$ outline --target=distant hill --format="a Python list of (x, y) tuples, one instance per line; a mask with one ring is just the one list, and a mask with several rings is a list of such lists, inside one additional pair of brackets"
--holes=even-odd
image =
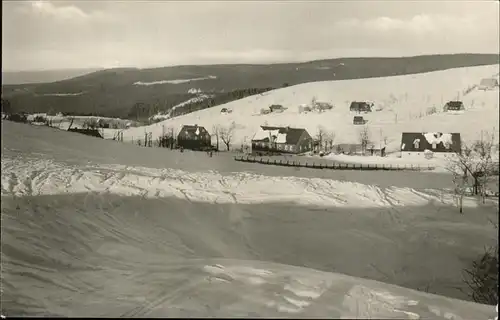
[(160, 111), (164, 112), (181, 103), (200, 96), (211, 97), (206, 99), (196, 99), (194, 108), (186, 108), (189, 112), (206, 108), (274, 88), (315, 81), (340, 80), (392, 76), (427, 72), (462, 67), (499, 64), (499, 56), (492, 54), (455, 54), (451, 55), (434, 55), (394, 58), (344, 58), (295, 63), (288, 63), (261, 65), (234, 64), (230, 65), (178, 66), (148, 69), (122, 68), (102, 70), (70, 79), (49, 83), (18, 85), (3, 85), (1, 98), (9, 100), (13, 110), (29, 112), (61, 112), (83, 114), (92, 114), (112, 117), (145, 118)]
[(74, 69), (54, 70), (32, 71), (2, 71), (2, 84), (5, 85), (37, 83), (45, 83), (64, 80), (80, 76), (94, 72), (101, 69), (91, 68), (93, 69)]

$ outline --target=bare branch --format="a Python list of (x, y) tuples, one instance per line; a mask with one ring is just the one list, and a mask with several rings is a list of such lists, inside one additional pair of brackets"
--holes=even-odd
[(367, 126), (364, 126), (360, 129), (359, 134), (359, 141), (361, 145), (363, 154), (364, 154), (370, 141), (370, 133)]

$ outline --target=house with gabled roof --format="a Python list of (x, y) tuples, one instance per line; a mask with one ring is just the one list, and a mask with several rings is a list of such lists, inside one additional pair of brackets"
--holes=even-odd
[(454, 111), (464, 111), (465, 109), (465, 107), (462, 101), (448, 101), (443, 108), (444, 113), (445, 112)]
[(313, 150), (313, 139), (307, 131), (306, 129), (300, 128), (283, 127), (261, 126), (252, 139), (252, 153), (257, 154), (277, 154), (284, 153), (297, 154), (307, 152)]
[(371, 103), (364, 101), (354, 101), (352, 102), (351, 103), (349, 109), (352, 112), (356, 112), (360, 113), (362, 112), (366, 113), (368, 112), (372, 112), (373, 103)]
[(185, 149), (196, 150), (204, 150), (211, 147), (211, 136), (207, 130), (203, 126), (199, 126), (197, 124), (193, 125), (183, 125), (177, 137), (177, 146)]
[(401, 157), (419, 157), (423, 158), (428, 157), (437, 157), (442, 158), (459, 153), (461, 153), (461, 138), (460, 133), (422, 132), (402, 132), (401, 149)]

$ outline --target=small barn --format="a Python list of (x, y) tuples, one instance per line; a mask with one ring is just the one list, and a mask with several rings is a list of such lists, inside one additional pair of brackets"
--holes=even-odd
[(354, 116), (353, 119), (353, 124), (356, 125), (364, 125), (367, 121), (362, 117), (364, 116)]
[(194, 125), (184, 125), (179, 132), (177, 139), (177, 146), (185, 149), (194, 150), (205, 150), (211, 147), (211, 136), (208, 132), (203, 126), (199, 126), (196, 124)]
[(283, 153), (296, 154), (311, 151), (313, 148), (313, 140), (307, 130), (302, 128), (278, 127), (261, 126), (252, 139), (252, 153), (260, 155), (267, 154), (279, 154)]
[(445, 112), (452, 111), (464, 111), (465, 109), (465, 107), (462, 101), (448, 101), (443, 108), (444, 113)]
[(461, 153), (461, 138), (460, 133), (423, 132), (402, 132), (401, 147), (401, 157), (448, 157), (450, 154)]
[(497, 87), (499, 86), (498, 80), (494, 78), (485, 78), (481, 80), (479, 85), (478, 88), (480, 90), (493, 90)]
[(352, 112), (372, 112), (373, 103), (364, 102), (352, 101), (349, 110)]
[(298, 107), (298, 111), (299, 113), (310, 112), (312, 111), (312, 108), (306, 104), (303, 104)]

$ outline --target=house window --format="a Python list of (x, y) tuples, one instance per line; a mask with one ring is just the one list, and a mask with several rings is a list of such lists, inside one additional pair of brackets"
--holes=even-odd
[(444, 145), (444, 146), (446, 149), (450, 149), (451, 146), (449, 142), (445, 142)]
[(436, 149), (437, 145), (434, 141), (432, 144), (432, 149)]
[(415, 140), (413, 144), (414, 144), (414, 148), (417, 149), (419, 149), (420, 142), (418, 141), (420, 140)]

